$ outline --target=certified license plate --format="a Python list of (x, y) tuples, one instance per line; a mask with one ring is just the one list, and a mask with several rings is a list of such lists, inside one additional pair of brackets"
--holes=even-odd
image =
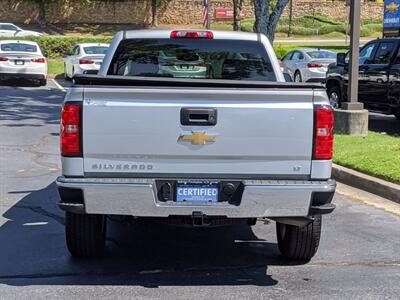
[(219, 196), (219, 189), (218, 184), (181, 184), (177, 183), (176, 200), (178, 202), (218, 202)]
[(15, 60), (15, 65), (24, 65), (24, 61), (22, 60)]

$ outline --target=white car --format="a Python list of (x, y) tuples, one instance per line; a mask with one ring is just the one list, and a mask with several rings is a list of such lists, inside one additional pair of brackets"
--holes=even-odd
[(336, 53), (332, 51), (327, 50), (310, 48), (311, 49), (300, 49), (291, 51), (285, 55), (282, 59), (285, 68), (284, 72), (289, 74), (295, 82), (325, 82), (326, 78), (326, 73), (329, 65), (336, 62)]
[(0, 23), (0, 36), (7, 37), (22, 37), (33, 36), (38, 37), (43, 35), (44, 34), (34, 31), (25, 30), (11, 23)]
[(47, 83), (47, 62), (37, 42), (13, 40), (2, 40), (0, 43), (0, 79), (23, 79), (36, 80), (40, 86), (45, 86)]
[(96, 73), (100, 68), (103, 61), (104, 57), (108, 50), (110, 44), (92, 43), (87, 43), (83, 44), (78, 44), (73, 48), (71, 52), (64, 54), (64, 74), (67, 79), (71, 79), (77, 74), (84, 74), (93, 72)]

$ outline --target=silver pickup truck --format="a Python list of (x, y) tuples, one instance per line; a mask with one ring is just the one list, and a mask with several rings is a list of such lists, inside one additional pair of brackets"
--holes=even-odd
[(265, 36), (258, 34), (230, 32), (187, 30), (139, 30), (117, 32), (98, 75), (77, 75), (75, 86), (69, 89), (63, 105), (61, 120), (61, 135), (62, 175), (57, 180), (61, 208), (66, 211), (66, 238), (69, 251), (75, 256), (86, 257), (99, 255), (105, 247), (106, 225), (107, 216), (117, 215), (138, 220), (154, 220), (186, 226), (213, 226), (239, 224), (254, 225), (257, 220), (269, 219), (276, 222), (278, 246), (283, 256), (295, 260), (310, 260), (317, 251), (321, 230), (321, 215), (332, 212), (336, 206), (331, 203), (336, 185), (330, 178), (333, 141), (333, 113), (323, 87), (319, 85), (290, 83), (285, 81), (272, 47)]

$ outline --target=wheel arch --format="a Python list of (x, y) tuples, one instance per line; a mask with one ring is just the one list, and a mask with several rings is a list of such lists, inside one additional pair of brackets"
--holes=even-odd
[(345, 100), (344, 99), (346, 98), (344, 94), (343, 88), (343, 84), (342, 83), (339, 79), (335, 78), (331, 78), (326, 81), (326, 85), (325, 86), (327, 90), (327, 91), (334, 86), (337, 86), (339, 88), (341, 99)]

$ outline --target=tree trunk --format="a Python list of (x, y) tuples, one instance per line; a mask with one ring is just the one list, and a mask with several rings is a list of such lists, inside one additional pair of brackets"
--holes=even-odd
[(38, 4), (39, 8), (38, 22), (41, 26), (45, 26), (46, 24), (46, 10), (45, 3), (42, 1)]
[(233, 30), (235, 31), (239, 31), (240, 29), (240, 22), (239, 18), (240, 12), (240, 5), (239, 1), (241, 0), (233, 0)]
[(289, 0), (277, 0), (276, 4), (270, 14), (269, 12), (270, 4), (270, 0), (254, 0), (255, 21), (253, 30), (255, 32), (265, 34), (272, 44), (274, 40), (276, 28), (280, 17)]
[(268, 26), (269, 22), (269, 4), (270, 0), (254, 0), (254, 4), (255, 20), (253, 31), (257, 33), (261, 33), (268, 36), (267, 33)]
[(158, 27), (157, 10), (158, 1), (156, 0), (151, 0), (151, 4), (152, 18), (151, 26), (154, 28)]

